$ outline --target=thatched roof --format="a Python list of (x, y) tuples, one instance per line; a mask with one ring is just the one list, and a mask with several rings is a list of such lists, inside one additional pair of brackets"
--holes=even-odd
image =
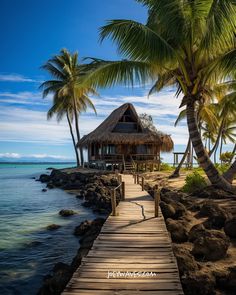
[[(96, 129), (84, 137), (79, 141), (77, 145), (81, 147), (83, 146), (87, 146), (92, 143), (109, 144), (154, 144), (160, 146), (162, 151), (168, 152), (173, 149), (173, 142), (170, 136), (161, 132), (154, 132), (147, 128), (144, 128), (135, 109), (133, 105), (129, 103), (125, 103), (111, 113)], [(141, 132), (131, 133), (127, 133), (115, 132), (113, 131), (117, 124), (128, 108), (129, 108), (135, 117), (139, 126), (140, 126)]]

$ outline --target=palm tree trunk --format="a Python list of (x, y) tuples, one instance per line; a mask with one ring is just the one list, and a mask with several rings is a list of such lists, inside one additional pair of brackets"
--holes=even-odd
[(228, 170), (223, 174), (224, 179), (225, 179), (230, 183), (232, 184), (234, 177), (236, 174), (236, 160), (235, 160)]
[(235, 190), (235, 189), (226, 179), (221, 176), (211, 161), (209, 156), (205, 149), (198, 129), (198, 125), (196, 119), (195, 108), (195, 104), (192, 97), (189, 97), (189, 103), (188, 101), (186, 110), (187, 112), (187, 121), (189, 133), (190, 138), (197, 157), (198, 159), (199, 165), (202, 167), (211, 183), (216, 186), (226, 190)]
[(236, 144), (235, 144), (233, 149), (231, 158), (230, 159), (230, 164), (231, 164), (235, 155), (236, 151)]
[(75, 139), (74, 136), (71, 122), (69, 116), (68, 111), (66, 114), (69, 127), (71, 136), (72, 138), (74, 148), (76, 156), (76, 157), (77, 166), (81, 165), (80, 164), (78, 152), (76, 145)]
[(225, 120), (223, 118), (219, 129), (219, 130), (216, 141), (215, 142), (215, 143), (212, 148), (209, 152), (209, 156), (211, 157), (211, 156), (216, 149), (218, 148), (220, 139), (222, 134), (223, 129)]
[(179, 164), (176, 168), (174, 172), (171, 174), (169, 178), (176, 178), (180, 176), (180, 174), (179, 173), (182, 166), (187, 156), (190, 149), (191, 143), (190, 137), (184, 154)]
[(221, 153), (222, 155), (223, 142), (223, 138), (221, 137), (220, 151), (220, 162), (222, 166)]
[[(73, 93), (73, 105), (74, 111), (75, 123), (75, 127), (77, 138), (77, 142), (79, 142), (80, 138), (79, 123), (78, 117), (78, 113), (76, 103), (75, 95)], [(80, 149), (80, 162), (82, 166), (84, 162), (82, 149), (80, 147), (79, 151)]]

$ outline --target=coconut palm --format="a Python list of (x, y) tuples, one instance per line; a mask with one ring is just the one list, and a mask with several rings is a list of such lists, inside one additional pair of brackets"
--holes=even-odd
[[(43, 97), (45, 97), (52, 92), (53, 96), (53, 106), (48, 113), (48, 118), (51, 118), (55, 113), (60, 121), (64, 115), (66, 115), (69, 126), (76, 155), (77, 165), (83, 164), (83, 155), (80, 149), (80, 162), (79, 160), (75, 142), (80, 140), (79, 120), (78, 118), (81, 113), (86, 111), (87, 107), (91, 107), (96, 114), (96, 110), (92, 102), (88, 96), (89, 93), (96, 94), (95, 90), (92, 87), (83, 85), (83, 80), (86, 75), (86, 72), (83, 65), (78, 65), (78, 53), (69, 53), (66, 49), (62, 49), (59, 55), (56, 55), (49, 59), (46, 64), (41, 67), (48, 72), (55, 80), (48, 80), (41, 84), (40, 88), (43, 89)], [(75, 123), (75, 129), (77, 138), (75, 139), (73, 132), (72, 124), (73, 120)]]
[[(207, 104), (203, 105), (202, 103), (196, 105), (197, 116), (198, 126), (199, 131), (204, 130), (205, 133), (207, 128), (203, 126), (208, 126), (208, 130), (215, 130), (217, 127), (217, 119), (214, 113), (213, 105), (211, 104)], [(187, 158), (188, 154), (192, 155), (192, 147), (191, 140), (189, 137), (188, 142), (184, 154), (179, 164), (176, 168), (175, 170), (170, 177), (171, 178), (179, 177), (179, 173), (181, 168), (184, 163), (185, 159)], [(175, 122), (174, 126), (177, 126), (182, 120), (186, 119), (187, 113), (186, 114), (186, 109), (183, 109), (179, 114)], [(202, 136), (204, 139), (204, 132)], [(204, 98), (207, 100), (207, 97)]]
[[(178, 82), (179, 90), (183, 95), (181, 106), (186, 106), (188, 130), (199, 163), (206, 173), (211, 183), (226, 189), (233, 189), (229, 178), (220, 176), (204, 147), (198, 128), (196, 117), (196, 103), (203, 102), (203, 94), (206, 90), (206, 85), (215, 84), (219, 79), (223, 79), (234, 71), (236, 66), (235, 32), (236, 18), (236, 11), (235, 0), (196, 0), (192, 1), (182, 0), (137, 0), (148, 8), (148, 19), (146, 25), (132, 20), (110, 20), (100, 31), (101, 40), (109, 36), (117, 44), (119, 52), (125, 56), (125, 60), (111, 62), (105, 61), (93, 60), (92, 65), (93, 70), (88, 81), (100, 86), (109, 86), (119, 83), (125, 83), (131, 85), (136, 82), (143, 83), (152, 80), (158, 80), (160, 76), (167, 75), (165, 83), (173, 79)], [(236, 164), (231, 168), (231, 172), (236, 173)]]

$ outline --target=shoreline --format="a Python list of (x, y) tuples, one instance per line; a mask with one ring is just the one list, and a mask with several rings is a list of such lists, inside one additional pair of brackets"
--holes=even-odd
[[(48, 189), (59, 188), (74, 195), (78, 198), (85, 201), (81, 204), (102, 216), (101, 218), (97, 218), (93, 220), (84, 220), (79, 225), (74, 228), (74, 233), (79, 239), (79, 243), (80, 245), (75, 255), (70, 264), (60, 263), (55, 264), (51, 272), (45, 276), (40, 288), (37, 293), (37, 295), (56, 295), (61, 293), (66, 286), (75, 271), (79, 266), (83, 257), (87, 255), (92, 246), (94, 241), (99, 233), (102, 226), (111, 211), (110, 196), (111, 198), (111, 188), (117, 186), (117, 180), (111, 172), (106, 173), (99, 171), (90, 171), (87, 173), (74, 172), (73, 169), (53, 169), (50, 175), (46, 174), (41, 174), (38, 180), (46, 184), (46, 190)], [(117, 200), (121, 200), (119, 194)]]

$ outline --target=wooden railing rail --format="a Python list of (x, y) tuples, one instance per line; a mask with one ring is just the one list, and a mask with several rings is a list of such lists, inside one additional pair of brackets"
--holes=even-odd
[(116, 173), (116, 176), (119, 183), (119, 185), (113, 189), (112, 190), (111, 198), (112, 214), (110, 215), (115, 216), (117, 215), (116, 207), (117, 205), (117, 193), (116, 193), (118, 189), (120, 189), (121, 195), (121, 200), (124, 201), (125, 199), (125, 183), (126, 182), (122, 181), (122, 175), (118, 173)]
[[(157, 217), (159, 216), (159, 210), (160, 198), (160, 194), (162, 187), (159, 185), (155, 185), (155, 186), (152, 191), (153, 191), (154, 199), (154, 216)], [(143, 192), (144, 190), (145, 182), (145, 178), (136, 173), (133, 173), (134, 181), (135, 184), (140, 184), (142, 189)], [(140, 180), (141, 177), (141, 182)]]

